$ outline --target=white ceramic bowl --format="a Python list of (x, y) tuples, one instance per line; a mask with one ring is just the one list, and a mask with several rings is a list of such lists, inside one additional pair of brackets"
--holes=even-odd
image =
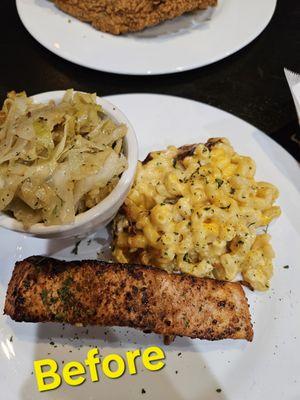
[[(85, 236), (94, 231), (107, 225), (114, 217), (127, 196), (133, 182), (138, 159), (138, 145), (136, 136), (132, 126), (124, 114), (115, 106), (109, 102), (101, 98), (97, 97), (97, 103), (101, 105), (106, 113), (117, 123), (124, 123), (129, 128), (124, 140), (124, 152), (128, 161), (128, 167), (123, 173), (118, 183), (111, 193), (97, 205), (83, 213), (77, 215), (74, 222), (70, 224), (46, 226), (43, 222), (35, 224), (26, 230), (22, 223), (4, 213), (0, 213), (0, 226), (10, 230), (20, 232), (31, 236), (43, 238), (52, 238), (81, 237)], [(54, 91), (31, 96), (34, 101), (40, 103), (46, 103), (50, 100), (60, 101), (66, 91)]]

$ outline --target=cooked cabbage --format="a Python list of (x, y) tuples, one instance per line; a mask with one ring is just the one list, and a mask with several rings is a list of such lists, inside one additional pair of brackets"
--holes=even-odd
[(76, 215), (94, 206), (111, 192), (118, 182), (120, 176), (127, 167), (127, 160), (123, 153), (123, 140), (128, 128), (123, 124), (118, 125), (106, 115), (101, 106), (96, 103), (96, 95), (77, 92), (70, 89), (65, 94), (61, 102), (57, 104), (52, 100), (47, 104), (37, 104), (27, 97), (25, 92), (20, 93), (10, 92), (0, 112), (0, 211), (11, 213), (17, 220), (22, 221), (25, 227), (30, 227), (33, 223), (42, 222), (48, 225), (72, 223)]

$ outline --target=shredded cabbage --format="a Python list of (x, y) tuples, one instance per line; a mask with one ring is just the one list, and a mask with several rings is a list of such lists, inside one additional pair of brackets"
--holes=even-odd
[(30, 227), (33, 223), (42, 222), (47, 225), (73, 223), (76, 214), (83, 212), (95, 205), (110, 193), (118, 182), (120, 176), (127, 167), (127, 160), (123, 153), (123, 140), (128, 128), (124, 124), (118, 125), (105, 114), (101, 106), (96, 103), (96, 94), (87, 94), (74, 91), (70, 88), (65, 94), (61, 102), (57, 104), (52, 100), (47, 104), (37, 104), (27, 97), (25, 92), (20, 93), (10, 92), (0, 112), (0, 211), (11, 213), (17, 220), (22, 221), (25, 227)]

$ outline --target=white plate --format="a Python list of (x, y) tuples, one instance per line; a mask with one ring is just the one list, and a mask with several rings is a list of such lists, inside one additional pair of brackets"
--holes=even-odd
[(210, 64), (230, 55), (244, 47), (257, 37), (268, 24), (275, 10), (276, 0), (219, 0), (219, 4), (215, 10), (211, 9), (193, 14), (184, 16), (138, 33), (117, 37), (97, 31), (88, 24), (79, 21), (60, 11), (48, 0), (16, 0), (18, 11), (23, 24), (35, 39), (52, 52), (74, 63), (98, 70), (123, 74), (133, 74), (140, 75), (173, 73), (188, 70)]
[[(257, 129), (232, 115), (203, 104), (175, 97), (139, 94), (108, 97), (128, 116), (136, 131), (140, 145), (140, 154), (143, 158), (150, 150), (161, 149), (170, 144), (180, 145), (205, 140), (213, 136), (225, 136), (229, 138), (238, 152), (252, 156), (257, 161), (257, 178), (272, 182), (278, 186), (281, 192), (279, 203), (284, 213), (269, 229), (276, 252), (275, 273), (270, 291), (266, 293), (253, 293), (246, 290), (253, 318), (255, 335), (252, 343), (228, 340), (212, 342), (179, 338), (169, 347), (163, 345), (159, 336), (144, 334), (134, 330), (93, 327), (87, 334), (84, 328), (63, 327), (58, 324), (35, 324), (15, 323), (5, 316), (0, 316), (0, 376), (1, 398), (8, 400), (58, 399), (85, 399), (94, 400), (125, 399), (208, 400), (214, 399), (231, 400), (298, 400), (300, 391), (300, 350), (299, 286), (300, 276), (299, 261), (300, 233), (299, 206), (300, 202), (299, 187), (299, 169), (297, 163), (286, 151)], [(117, 380), (102, 379), (97, 383), (92, 383), (88, 380), (79, 387), (71, 388), (64, 384), (59, 389), (39, 395), (35, 385), (35, 377), (31, 374), (34, 360), (51, 357), (61, 365), (61, 361), (75, 360), (83, 361), (90, 345), (99, 347), (102, 355), (114, 352), (124, 355), (126, 350), (147, 347), (152, 344), (161, 345), (166, 353), (166, 367), (158, 372), (149, 372), (144, 369), (134, 376), (125, 375)], [(7, 286), (15, 261), (33, 254), (46, 254), (70, 260), (75, 257), (71, 252), (75, 241), (38, 240), (0, 229), (0, 306), (2, 310)], [(108, 243), (106, 231), (98, 231), (91, 242), (85, 241), (80, 244), (77, 258), (95, 257), (101, 246), (106, 253)], [(55, 348), (48, 343), (52, 340), (57, 344)], [(223, 389), (220, 394), (215, 391), (219, 388)], [(147, 391), (141, 395), (142, 387)], [(8, 341), (13, 335), (13, 342)]]

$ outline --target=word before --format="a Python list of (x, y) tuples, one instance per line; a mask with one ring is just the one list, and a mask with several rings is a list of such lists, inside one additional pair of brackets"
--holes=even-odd
[(86, 358), (83, 363), (76, 361), (69, 362), (63, 366), (61, 375), (59, 372), (59, 367), (57, 362), (52, 359), (44, 359), (34, 361), (34, 370), (38, 389), (40, 392), (52, 390), (58, 388), (61, 384), (63, 379), (69, 386), (78, 386), (85, 382), (87, 378), (87, 370), (89, 370), (89, 376), (92, 382), (99, 382), (98, 364), (101, 364), (101, 368), (104, 375), (111, 379), (115, 379), (121, 377), (127, 369), (130, 375), (137, 374), (136, 358), (140, 357), (145, 368), (151, 371), (157, 371), (162, 369), (166, 365), (162, 360), (166, 359), (163, 350), (156, 346), (152, 346), (142, 351), (139, 349), (126, 352), (126, 358), (116, 354), (110, 354), (106, 356), (101, 360), (99, 354), (99, 348), (94, 348), (89, 350)]

